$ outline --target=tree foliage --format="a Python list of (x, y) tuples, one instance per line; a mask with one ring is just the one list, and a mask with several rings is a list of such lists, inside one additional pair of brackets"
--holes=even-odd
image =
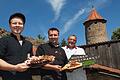
[(39, 33), (36, 39), (37, 42), (40, 43), (45, 43), (45, 37), (40, 34)]
[(9, 37), (10, 34), (11, 33), (2, 28), (0, 28), (0, 38), (5, 37)]
[(111, 40), (112, 38), (112, 40), (116, 40), (120, 39), (120, 28), (117, 28), (116, 30), (112, 32)]
[(61, 43), (61, 47), (63, 47), (67, 45), (67, 43), (65, 39), (63, 38)]
[(37, 38), (40, 40), (45, 40), (45, 37), (41, 36), (41, 34), (38, 34)]
[(41, 44), (45, 43), (45, 37), (40, 34), (39, 35), (38, 33), (37, 38), (34, 39), (33, 44), (33, 45), (37, 46)]

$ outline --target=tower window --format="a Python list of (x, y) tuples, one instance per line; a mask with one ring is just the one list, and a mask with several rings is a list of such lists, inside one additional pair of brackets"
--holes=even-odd
[(91, 30), (90, 26), (88, 29), (89, 30)]

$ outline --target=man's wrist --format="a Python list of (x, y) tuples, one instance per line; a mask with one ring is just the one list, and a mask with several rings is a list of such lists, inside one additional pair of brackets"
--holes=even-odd
[(12, 69), (10, 70), (14, 71), (17, 71), (17, 65), (12, 65)]

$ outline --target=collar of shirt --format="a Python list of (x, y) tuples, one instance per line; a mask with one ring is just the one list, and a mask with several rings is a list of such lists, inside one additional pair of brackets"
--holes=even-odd
[[(16, 36), (12, 33), (10, 35), (16, 39), (17, 40), (18, 40)], [(25, 39), (21, 34), (20, 37), (23, 42)]]
[(59, 46), (59, 42), (57, 45), (56, 43), (56, 47), (54, 43), (50, 42), (49, 41), (49, 45), (52, 47), (58, 48)]
[(20, 40), (18, 41), (17, 37), (13, 33), (10, 34), (11, 37), (15, 38), (17, 41), (19, 42), (20, 45), (21, 45), (21, 43), (19, 41), (22, 41), (22, 45), (24, 44), (24, 40), (26, 39), (22, 35), (20, 35)]
[[(71, 49), (77, 49), (77, 46), (75, 46)], [(69, 46), (66, 46), (66, 50), (67, 49), (69, 48), (70, 50)]]

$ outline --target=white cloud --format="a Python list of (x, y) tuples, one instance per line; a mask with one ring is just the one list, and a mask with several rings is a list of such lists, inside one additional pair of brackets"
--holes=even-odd
[(78, 19), (80, 19), (80, 16), (85, 13), (89, 13), (91, 11), (92, 5), (96, 8), (101, 7), (101, 5), (105, 5), (105, 3), (109, 0), (92, 0), (94, 1), (89, 1), (87, 5), (82, 9), (79, 10), (78, 13), (77, 13), (70, 19), (65, 23), (62, 34), (66, 33), (67, 31), (71, 29), (73, 24), (77, 22)]
[(67, 0), (47, 0), (48, 3), (50, 3), (53, 9), (55, 16), (56, 17), (52, 20), (55, 21), (59, 18), (61, 10), (64, 5), (66, 1)]
[(79, 13), (77, 13), (73, 16), (74, 17), (70, 19), (65, 23), (64, 28), (62, 34), (66, 33), (72, 26), (71, 25), (75, 23), (80, 16), (85, 12), (85, 9), (82, 9), (77, 12)]

